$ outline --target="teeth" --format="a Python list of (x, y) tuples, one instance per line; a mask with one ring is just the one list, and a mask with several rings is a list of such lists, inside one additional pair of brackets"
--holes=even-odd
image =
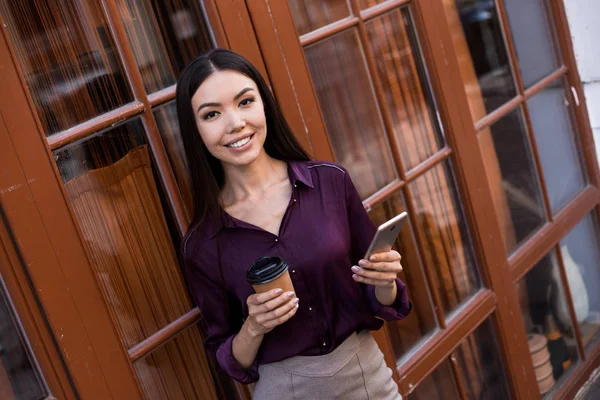
[(244, 145), (249, 142), (249, 141), (251, 137), (248, 137), (246, 138), (236, 142), (229, 145), (227, 145), (227, 147), (236, 148), (240, 147)]

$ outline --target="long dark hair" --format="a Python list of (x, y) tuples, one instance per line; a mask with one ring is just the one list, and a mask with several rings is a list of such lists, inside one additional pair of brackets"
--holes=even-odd
[(193, 60), (183, 71), (177, 83), (176, 98), (178, 119), (191, 181), (193, 201), (193, 218), (192, 225), (200, 223), (209, 215), (217, 215), (222, 211), (219, 201), (219, 194), (225, 182), (224, 172), (221, 162), (211, 154), (204, 145), (196, 126), (195, 115), (191, 102), (192, 97), (204, 81), (216, 71), (229, 70), (238, 72), (252, 79), (256, 84), (263, 102), (266, 117), (267, 135), (264, 147), (267, 154), (275, 159), (287, 161), (296, 160), (309, 160), (309, 156), (302, 148), (295, 138), (277, 103), (268, 86), (256, 68), (247, 60), (238, 54), (226, 49), (213, 49)]

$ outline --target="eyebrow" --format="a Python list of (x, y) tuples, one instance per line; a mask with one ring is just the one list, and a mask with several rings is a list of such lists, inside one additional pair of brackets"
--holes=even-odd
[[(202, 108), (211, 107), (217, 107), (222, 105), (219, 103), (202, 103), (198, 108), (196, 112), (199, 113)], [(250, 91), (253, 91), (254, 89), (250, 87), (245, 87), (247, 88), (242, 89), (239, 93), (235, 95), (233, 99), (236, 100), (238, 99), (246, 93)]]

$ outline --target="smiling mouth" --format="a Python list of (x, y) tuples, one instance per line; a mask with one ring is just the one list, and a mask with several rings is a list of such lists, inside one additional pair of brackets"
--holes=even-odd
[(230, 144), (226, 145), (225, 146), (225, 147), (234, 148), (238, 148), (246, 144), (253, 138), (254, 134), (251, 135), (247, 137)]

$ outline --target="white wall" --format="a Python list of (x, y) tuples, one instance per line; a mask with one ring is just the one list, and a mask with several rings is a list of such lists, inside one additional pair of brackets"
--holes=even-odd
[(594, 136), (597, 154), (600, 160), (600, 0), (562, 0), (564, 1), (570, 28), (579, 72), (584, 88), (586, 101)]

